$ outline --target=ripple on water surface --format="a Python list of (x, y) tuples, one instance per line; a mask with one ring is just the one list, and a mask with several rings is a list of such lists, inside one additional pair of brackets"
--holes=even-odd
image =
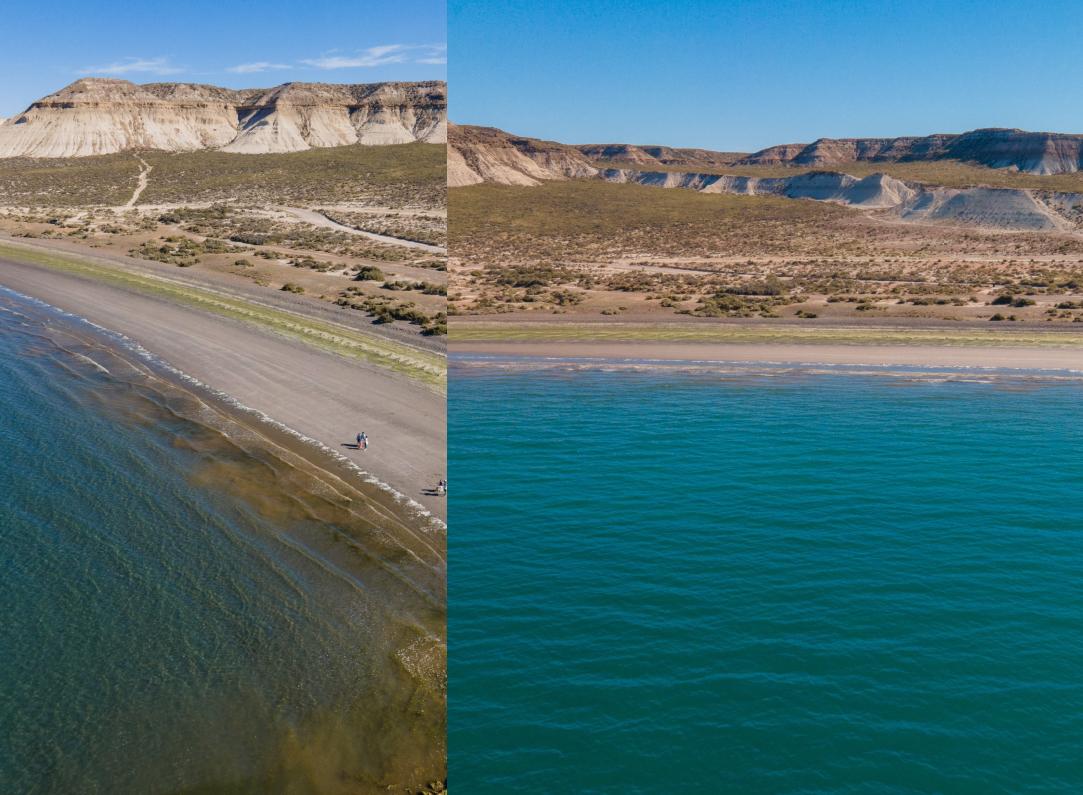
[(0, 489), (4, 496), (0, 604), (6, 618), (0, 672), (0, 791), (50, 793), (381, 792), (443, 778), (445, 687), (443, 534), (402, 510), (396, 501), (314, 457), (295, 440), (186, 387), (80, 322), (5, 292), (0, 299)]
[(1083, 788), (1078, 742), (1083, 736), (1083, 510), (1077, 497), (1083, 481), (1082, 383), (1073, 375), (811, 371), (763, 366), (637, 367), (464, 360), (454, 361), (448, 407), (456, 490), (453, 502), (450, 743), (453, 781), (471, 792), (1067, 792)]

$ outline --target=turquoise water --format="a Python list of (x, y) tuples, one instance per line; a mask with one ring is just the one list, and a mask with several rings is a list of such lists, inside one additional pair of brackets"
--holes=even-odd
[(466, 792), (957, 793), (1078, 792), (1083, 780), (1083, 382), (972, 374), (919, 376), (764, 371), (585, 369), (459, 359), (454, 366), (449, 409), (455, 494), (452, 500), (449, 739), (452, 782)]
[(443, 766), (442, 694), (431, 678), (439, 663), (442, 605), (440, 565), (407, 555), (408, 540), (386, 555), (399, 527), (389, 521), (376, 526), (365, 521), (366, 499), (342, 482), (314, 478), (301, 459), (154, 375), (150, 364), (79, 323), (5, 292), (0, 295), (0, 605), (4, 619), (0, 658), (0, 793), (288, 793), (385, 792), (387, 784), (410, 785), (437, 777)]

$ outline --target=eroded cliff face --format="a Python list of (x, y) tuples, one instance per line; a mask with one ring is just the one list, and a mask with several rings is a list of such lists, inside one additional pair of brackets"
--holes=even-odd
[[(496, 128), (452, 126), (449, 142), (448, 179), (451, 188), (485, 182), (514, 185), (537, 185), (545, 181), (590, 178), (616, 183), (691, 190), (703, 193), (759, 195), (830, 202), (881, 213), (904, 221), (1017, 230), (1060, 231), (1083, 229), (1083, 194), (1024, 188), (950, 187), (903, 181), (883, 172), (855, 178), (841, 170), (820, 170), (770, 177), (727, 175), (722, 170), (726, 165), (759, 164), (826, 167), (858, 162), (896, 162), (948, 158), (1040, 174), (1066, 173), (1080, 170), (1083, 136), (1003, 130), (980, 130), (965, 134), (886, 139), (823, 139), (812, 144), (783, 144), (749, 156), (708, 150), (614, 144), (575, 146), (512, 135)], [(712, 171), (678, 170), (671, 167), (682, 163), (711, 166)]]
[[(710, 169), (750, 165), (832, 168), (855, 162), (905, 162), (955, 160), (1039, 175), (1071, 173), (1083, 169), (1083, 135), (1023, 131), (1016, 129), (982, 129), (960, 134), (939, 134), (920, 137), (821, 139), (809, 144), (798, 143), (773, 146), (750, 155), (707, 150), (623, 144), (595, 144), (574, 146), (511, 135), (493, 128), (463, 127), (459, 144), (462, 157), (470, 162), (472, 150), (481, 165), (488, 158), (494, 159), (491, 169), (460, 169), (461, 179), (531, 185), (547, 179), (566, 179), (603, 161), (646, 167), (660, 165)], [(534, 161), (542, 170), (522, 161), (521, 156)], [(546, 164), (556, 158), (555, 169)]]
[(448, 187), (460, 187), (483, 182), (512, 185), (537, 185), (544, 181), (592, 177), (598, 173), (583, 154), (571, 146), (512, 135), (494, 128), (451, 125), (449, 138), (448, 171)]
[(632, 183), (651, 187), (687, 189), (703, 193), (775, 196), (829, 202), (862, 209), (883, 211), (904, 221), (920, 223), (937, 223), (1009, 230), (1062, 231), (1078, 229), (1083, 215), (1083, 194), (1025, 189), (979, 187), (951, 188), (902, 181), (885, 174), (874, 174), (861, 178), (838, 172), (827, 171), (804, 173), (786, 177), (753, 177), (670, 171), (646, 171), (615, 168), (600, 171), (599, 178), (619, 184)]
[(1023, 131), (1016, 129), (981, 129), (956, 135), (941, 134), (919, 137), (844, 139), (820, 139), (810, 144), (789, 144), (766, 148), (737, 162), (742, 165), (789, 165), (809, 167), (836, 166), (851, 162), (907, 162), (949, 159), (972, 162), (995, 168), (1009, 168), (1032, 174), (1047, 175), (1077, 172), (1083, 165), (1083, 135)]
[(438, 82), (358, 84), (289, 83), (270, 89), (234, 90), (205, 85), (181, 83), (134, 84), (125, 80), (86, 78), (34, 103), (25, 111), (0, 124), (0, 157), (80, 157), (137, 149), (176, 151), (212, 149), (244, 153), (273, 153), (352, 144), (379, 145), (423, 141), (442, 144), (447, 141), (446, 84)]

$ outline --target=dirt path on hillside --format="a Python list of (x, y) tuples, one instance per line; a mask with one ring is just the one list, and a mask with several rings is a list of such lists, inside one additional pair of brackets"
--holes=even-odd
[(149, 179), (149, 174), (153, 167), (146, 162), (141, 156), (135, 155), (136, 159), (141, 163), (142, 167), (141, 173), (139, 174), (137, 186), (128, 202), (124, 206), (125, 209), (129, 209), (134, 208), (138, 199), (148, 185)]
[(366, 237), (387, 244), (412, 248), (436, 254), (446, 254), (447, 250), (443, 247), (365, 231), (341, 224), (316, 211), (302, 208), (290, 207), (285, 207), (282, 209), (298, 219), (317, 226)]

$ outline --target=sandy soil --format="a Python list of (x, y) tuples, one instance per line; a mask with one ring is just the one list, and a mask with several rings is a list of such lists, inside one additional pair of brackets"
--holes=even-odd
[(967, 367), (1009, 369), (1083, 370), (1083, 350), (1078, 347), (1027, 347), (896, 345), (681, 343), (639, 341), (631, 342), (512, 342), (452, 341), (448, 342), (450, 354), (478, 354), (559, 358), (588, 358), (630, 360), (741, 362), (763, 362), (806, 365), (825, 364), (841, 365), (939, 367)]
[[(424, 494), (446, 473), (446, 409), (444, 397), (398, 374), (326, 353), (231, 320), (37, 266), (0, 260), (0, 283), (130, 337), (187, 374), (311, 438), (343, 453), (365, 470), (446, 521), (446, 500)], [(363, 453), (346, 447), (362, 429), (371, 437), (371, 448)]]

